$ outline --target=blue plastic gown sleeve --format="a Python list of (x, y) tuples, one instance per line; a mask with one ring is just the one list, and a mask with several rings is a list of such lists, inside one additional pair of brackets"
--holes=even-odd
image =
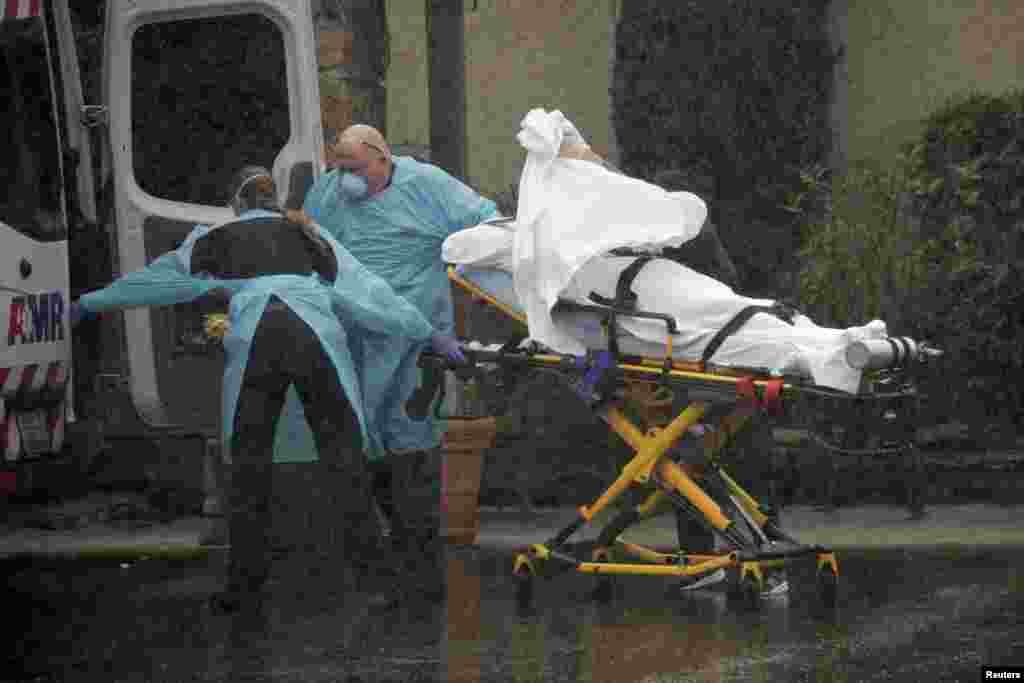
[(405, 299), (397, 295), (385, 281), (371, 272), (361, 264), (343, 247), (321, 229), (323, 237), (333, 244), (338, 261), (338, 276), (332, 290), (332, 307), (341, 319), (353, 322), (368, 332), (398, 337), (413, 342), (421, 342), (429, 339), (434, 331), (433, 327), (419, 311)]
[(186, 254), (191, 251), (191, 241), (187, 240), (177, 251), (169, 252), (157, 258), (146, 267), (123, 276), (105, 288), (83, 295), (78, 301), (87, 311), (94, 312), (145, 306), (169, 305), (192, 301), (218, 287), (230, 287), (229, 283), (217, 279), (193, 276), (189, 271)]
[(335, 172), (322, 174), (315, 182), (307, 193), (303, 203), (302, 210), (315, 222), (319, 224), (323, 221), (323, 208), (330, 192), (335, 183), (334, 178)]
[[(406, 178), (414, 178), (407, 201), (413, 202), (431, 225), (444, 226), (445, 232), (441, 238), (499, 215), (496, 204), (477, 193), (471, 188), (440, 168), (429, 164), (421, 164), (409, 161), (402, 168), (401, 181), (396, 181), (400, 186)], [(322, 224), (326, 219), (325, 210), (337, 204), (337, 172), (321, 175), (309, 191), (304, 201), (303, 210), (315, 221)]]
[(438, 167), (424, 164), (423, 168), (429, 176), (435, 189), (431, 196), (436, 203), (435, 210), (444, 215), (449, 234), (474, 226), (499, 214), (494, 202), (482, 196), (465, 184)]

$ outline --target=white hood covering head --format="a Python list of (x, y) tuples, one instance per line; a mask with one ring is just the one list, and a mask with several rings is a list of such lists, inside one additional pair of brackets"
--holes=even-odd
[(690, 193), (671, 193), (655, 185), (609, 171), (597, 163), (558, 157), (563, 140), (573, 141), (580, 136), (560, 111), (533, 110), (524, 117), (517, 138), (528, 154), (520, 180), (512, 265), (516, 293), (528, 316), (530, 337), (559, 352), (581, 354), (587, 350), (579, 341), (554, 325), (550, 312), (578, 270), (591, 259), (618, 247), (647, 250), (679, 245), (697, 236), (707, 217), (707, 207), (699, 197)]

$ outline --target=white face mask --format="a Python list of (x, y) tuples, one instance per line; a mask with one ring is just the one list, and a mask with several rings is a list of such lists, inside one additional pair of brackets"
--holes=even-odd
[(367, 180), (363, 177), (352, 173), (343, 171), (339, 183), (339, 194), (347, 201), (356, 201), (366, 198), (369, 192), (369, 188)]

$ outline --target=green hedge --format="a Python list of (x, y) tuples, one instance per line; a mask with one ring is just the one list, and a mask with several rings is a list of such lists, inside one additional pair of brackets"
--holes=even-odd
[(1011, 436), (1024, 417), (1024, 240), (1024, 90), (1001, 95), (973, 94), (956, 97), (925, 121), (923, 134), (905, 146), (900, 165), (887, 168), (860, 166), (835, 179), (819, 170), (804, 171), (804, 190), (790, 197), (789, 207), (804, 218), (801, 284), (802, 298), (822, 321), (844, 325), (881, 315), (890, 325), (890, 332), (933, 341), (947, 352), (930, 394), (944, 399), (942, 409), (950, 418), (965, 418), (980, 430), (985, 441)]

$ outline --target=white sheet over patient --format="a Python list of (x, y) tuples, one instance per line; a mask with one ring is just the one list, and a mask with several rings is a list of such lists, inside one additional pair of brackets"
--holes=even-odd
[[(841, 329), (819, 327), (802, 314), (791, 325), (772, 315), (758, 313), (746, 322), (736, 333), (726, 338), (712, 358), (715, 365), (763, 368), (783, 373), (810, 376), (817, 384), (851, 392), (857, 391), (861, 373), (848, 365), (845, 356), (846, 345), (860, 339), (885, 338), (887, 331), (884, 322), (874, 321), (865, 326)], [(715, 334), (746, 307), (771, 305), (773, 300), (750, 298), (737, 293), (725, 284), (668, 259), (654, 259), (638, 272), (631, 288), (636, 295), (638, 310), (668, 314), (675, 318), (680, 332), (673, 337), (674, 357), (697, 361)], [(620, 272), (633, 262), (633, 258), (595, 258), (578, 271), (566, 293), (566, 298), (583, 302), (592, 291), (609, 298), (614, 298)], [(656, 355), (659, 347), (664, 348), (667, 327), (660, 321), (621, 317), (619, 325), (634, 336), (651, 343), (651, 355)]]
[(533, 109), (524, 117), (517, 138), (528, 153), (520, 180), (512, 265), (517, 297), (527, 314), (530, 337), (561, 353), (581, 354), (586, 350), (573, 336), (558, 328), (551, 319), (551, 311), (576, 272), (592, 258), (616, 248), (625, 247), (640, 249), (679, 245), (697, 236), (707, 216), (707, 207), (699, 197), (690, 193), (670, 193), (653, 184), (612, 172), (595, 163), (558, 157), (563, 138), (569, 127), (562, 113)]
[[(816, 384), (855, 393), (862, 374), (846, 363), (845, 347), (855, 340), (887, 337), (886, 324), (876, 320), (864, 326), (841, 329), (819, 327), (805, 316), (798, 316), (792, 326), (771, 315), (756, 314), (736, 333), (728, 337), (713, 356), (713, 363), (723, 366), (757, 368), (810, 377)], [(654, 259), (640, 270), (630, 287), (637, 296), (637, 309), (674, 316), (679, 332), (673, 338), (673, 355), (678, 360), (698, 361), (713, 336), (738, 313), (749, 305), (771, 305), (771, 300), (745, 297), (718, 281), (670, 260)], [(451, 235), (444, 243), (442, 253), (446, 262), (503, 272), (504, 278), (488, 278), (492, 294), (505, 303), (525, 311), (511, 284), (512, 223), (502, 228), (479, 226)], [(635, 260), (631, 257), (596, 257), (579, 269), (563, 292), (562, 298), (588, 304), (590, 292), (614, 299), (620, 273)], [(636, 339), (647, 344), (643, 354), (655, 357), (664, 353), (666, 328), (663, 322), (619, 317), (620, 326), (634, 337), (632, 348), (637, 349)], [(582, 345), (602, 341), (603, 333), (591, 315), (559, 314), (552, 319), (559, 329)]]
[[(552, 319), (552, 310), (561, 298), (588, 304), (591, 291), (614, 299), (620, 274), (635, 259), (606, 256), (614, 248), (644, 249), (678, 245), (697, 236), (708, 214), (703, 200), (689, 193), (670, 193), (648, 183), (611, 172), (592, 162), (558, 158), (558, 150), (568, 123), (563, 114), (536, 109), (525, 116), (518, 138), (529, 154), (521, 177), (518, 213), (515, 222), (500, 226), (478, 226), (452, 235), (443, 243), (442, 256), (449, 263), (500, 269), (513, 276), (515, 305), (526, 314), (531, 338), (557, 352), (581, 355), (595, 337), (591, 319), (570, 315)], [(820, 327), (801, 315), (793, 326), (768, 314), (756, 314), (722, 344), (711, 360), (719, 365), (765, 369), (810, 376), (816, 384), (855, 393), (862, 373), (846, 364), (845, 349), (854, 340), (886, 337), (886, 325), (880, 321), (845, 330)], [(749, 298), (736, 293), (727, 285), (667, 259), (654, 259), (640, 270), (632, 284), (639, 309), (674, 316), (679, 331), (672, 341), (676, 359), (698, 360), (715, 334), (747, 306), (773, 304), (771, 300)], [(651, 357), (665, 353), (666, 329), (662, 322), (620, 317), (620, 326), (649, 347)]]

